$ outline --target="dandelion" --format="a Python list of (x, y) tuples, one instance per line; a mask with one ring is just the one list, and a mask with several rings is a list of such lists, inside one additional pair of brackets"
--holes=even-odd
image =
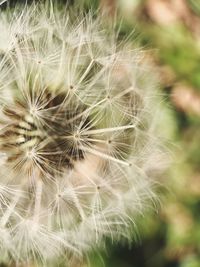
[(155, 132), (156, 100), (154, 86), (142, 53), (136, 49), (129, 50), (127, 43), (117, 43), (117, 34), (112, 34), (105, 29), (101, 18), (94, 18), (90, 13), (84, 16), (79, 13), (78, 19), (73, 11), (61, 11), (54, 6), (46, 9), (41, 5), (26, 7), (22, 10), (1, 11), (0, 22), (1, 35), (0, 44), (0, 212), (0, 255), (5, 263), (27, 264), (36, 263), (48, 266), (49, 262), (63, 258), (68, 259), (68, 264), (75, 259), (81, 259), (91, 250), (104, 244), (106, 236), (117, 242), (122, 239), (130, 240), (137, 216), (145, 210), (155, 198), (153, 187), (153, 174), (159, 167), (159, 156), (162, 152)]

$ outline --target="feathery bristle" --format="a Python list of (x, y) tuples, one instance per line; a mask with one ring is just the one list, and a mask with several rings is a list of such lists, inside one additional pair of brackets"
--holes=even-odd
[[(128, 50), (127, 43), (118, 45), (117, 37), (106, 30), (100, 17), (95, 19), (90, 13), (84, 16), (75, 14), (71, 11), (60, 11), (49, 6), (47, 12), (41, 3), (37, 6), (26, 7), (21, 11), (1, 11), (0, 24), (1, 37), (0, 42), (0, 173), (0, 256), (6, 262), (26, 263), (39, 262), (46, 266), (50, 260), (65, 257), (70, 261), (74, 258), (80, 258), (91, 249), (104, 243), (104, 237), (110, 237), (114, 241), (123, 238), (130, 239), (137, 215), (142, 213), (156, 199), (153, 187), (153, 171), (159, 168), (159, 156), (161, 152), (154, 125), (157, 98), (152, 90), (153, 83), (147, 69), (145, 61), (138, 49)], [(152, 155), (156, 155), (156, 160), (152, 160)]]

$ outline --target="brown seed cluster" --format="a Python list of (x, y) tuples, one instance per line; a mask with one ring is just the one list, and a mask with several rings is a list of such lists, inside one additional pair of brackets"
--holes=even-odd
[(66, 104), (66, 95), (63, 93), (55, 95), (48, 90), (45, 90), (38, 98), (37, 106), (41, 108), (38, 113), (33, 111), (23, 99), (17, 101), (10, 107), (5, 107), (3, 111), (4, 115), (4, 119), (0, 122), (3, 127), (0, 136), (0, 147), (1, 151), (5, 152), (7, 156), (7, 162), (13, 164), (13, 168), (19, 168), (23, 162), (23, 169), (30, 172), (33, 166), (37, 166), (41, 173), (45, 174), (54, 175), (63, 172), (65, 168), (73, 168), (75, 162), (84, 159), (84, 153), (79, 147), (84, 141), (84, 137), (80, 138), (79, 133), (83, 128), (89, 125), (89, 117), (80, 115), (80, 114), (84, 113), (84, 106), (72, 106)]

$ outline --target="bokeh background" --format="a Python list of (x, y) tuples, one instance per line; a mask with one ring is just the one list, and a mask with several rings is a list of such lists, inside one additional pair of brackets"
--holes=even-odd
[[(171, 166), (162, 178), (163, 189), (160, 208), (157, 213), (153, 212), (146, 216), (138, 219), (138, 235), (132, 245), (122, 244), (118, 245), (108, 244), (109, 248), (108, 253), (102, 251), (101, 256), (94, 252), (91, 256), (91, 267), (200, 267), (200, 0), (75, 0), (71, 0), (67, 3), (78, 5), (85, 9), (93, 8), (97, 12), (108, 11), (108, 24), (115, 20), (120, 27), (119, 39), (128, 37), (134, 47), (136, 43), (147, 51), (147, 55), (154, 66), (154, 70), (160, 81), (159, 90), (165, 100), (162, 112), (162, 129), (169, 146), (169, 153), (171, 157)], [(59, 0), (61, 4), (66, 4), (66, 0)], [(17, 2), (13, 0), (8, 4), (13, 5)]]

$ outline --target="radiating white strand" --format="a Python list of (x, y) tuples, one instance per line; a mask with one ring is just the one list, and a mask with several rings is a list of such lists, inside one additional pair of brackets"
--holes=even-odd
[(35, 199), (34, 215), (34, 220), (37, 222), (39, 220), (39, 216), (41, 212), (40, 213), (41, 207), (42, 192), (43, 186), (43, 182), (41, 180), (37, 180), (36, 183)]
[(11, 215), (12, 216), (14, 214), (16, 214), (16, 212), (15, 208), (17, 204), (20, 197), (20, 194), (15, 194), (17, 195), (14, 195), (13, 199), (10, 205), (6, 207), (8, 208), (6, 210), (5, 212), (0, 220), (0, 224), (3, 228), (5, 226), (8, 221)]
[(0, 6), (6, 2), (9, 0), (3, 0), (1, 1), (0, 2)]
[(87, 130), (82, 132), (81, 135), (96, 134), (106, 133), (109, 132), (120, 131), (128, 129), (132, 129), (135, 128), (135, 125), (127, 125), (123, 126), (120, 126), (107, 128), (103, 128), (92, 130)]
[(127, 162), (113, 157), (107, 154), (101, 152), (95, 149), (90, 148), (90, 147), (83, 146), (79, 147), (84, 151), (94, 154), (94, 155), (102, 157), (103, 159), (112, 161), (123, 165), (128, 166), (131, 164)]

